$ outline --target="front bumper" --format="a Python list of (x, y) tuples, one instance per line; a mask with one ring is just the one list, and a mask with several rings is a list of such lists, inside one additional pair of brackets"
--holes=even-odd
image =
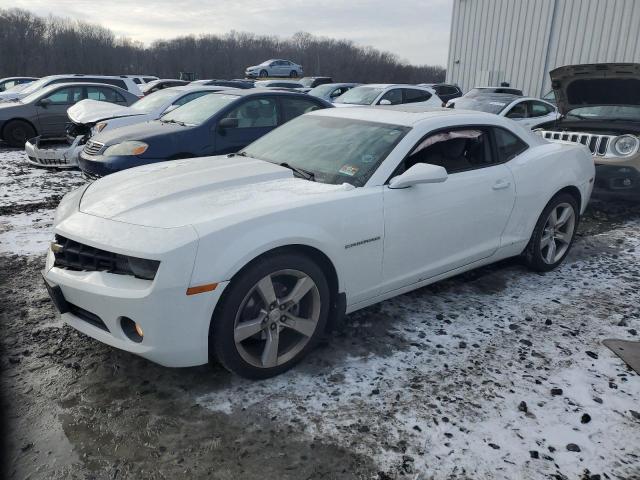
[(81, 152), (78, 159), (78, 165), (87, 179), (96, 179), (126, 169), (158, 162), (163, 159), (145, 159), (135, 156), (88, 156)]
[[(167, 367), (183, 367), (199, 365), (209, 362), (208, 343), (209, 326), (215, 306), (227, 283), (222, 281), (214, 291), (193, 295), (185, 295), (189, 286), (197, 248), (197, 235), (191, 226), (175, 229), (164, 229), (138, 226), (108, 220), (77, 212), (56, 227), (56, 233), (95, 247), (127, 255), (157, 259), (161, 262), (154, 280), (145, 280), (130, 276), (98, 271), (74, 271), (54, 266), (54, 254), (49, 251), (44, 272), (45, 281), (49, 287), (61, 293), (67, 307), (61, 315), (64, 321), (78, 330), (106, 344), (127, 351)], [(142, 326), (144, 334), (142, 341), (134, 341), (126, 334), (122, 322), (127, 317)], [(135, 249), (131, 244), (147, 249), (145, 253)]]
[(596, 165), (596, 177), (593, 195), (603, 197), (618, 197), (634, 199), (640, 199), (640, 171), (632, 166), (610, 165)]
[(29, 163), (39, 167), (64, 169), (77, 167), (80, 154), (84, 146), (80, 144), (85, 135), (80, 135), (74, 138), (70, 146), (57, 149), (43, 149), (40, 145), (42, 138), (39, 136), (28, 140), (25, 145), (25, 152)]

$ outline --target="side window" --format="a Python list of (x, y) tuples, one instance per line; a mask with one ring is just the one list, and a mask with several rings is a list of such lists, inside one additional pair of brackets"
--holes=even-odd
[(414, 89), (403, 89), (404, 95), (404, 103), (409, 103), (424, 102), (430, 99), (432, 95), (426, 91)]
[(533, 101), (535, 102), (530, 102), (530, 117), (538, 117), (547, 115), (552, 112), (552, 109), (547, 105), (541, 102)]
[(234, 118), (238, 119), (238, 128), (273, 127), (277, 126), (278, 119), (275, 96), (270, 98), (256, 99), (247, 101), (229, 113), (226, 118)]
[(510, 110), (505, 116), (512, 119), (518, 119), (527, 118), (527, 107), (526, 102), (520, 102), (513, 106)]
[(192, 101), (193, 100), (207, 94), (212, 93), (208, 91), (203, 91), (201, 92), (196, 92), (188, 94), (173, 102), (173, 105), (176, 105), (181, 106)]
[(66, 88), (62, 88), (52, 93), (46, 98), (50, 100), (51, 104), (58, 105), (69, 105), (74, 104), (82, 99), (82, 87), (68, 87)]
[(113, 103), (126, 103), (124, 97), (114, 90), (113, 89), (104, 87), (88, 86), (87, 89), (87, 98), (90, 99), (108, 102)]
[(404, 163), (405, 170), (420, 162), (444, 167), (449, 174), (490, 166), (499, 162), (491, 154), (491, 143), (489, 131), (485, 128), (461, 128), (459, 129), (440, 131), (418, 142)]
[(346, 92), (349, 89), (346, 87), (340, 87), (336, 89), (330, 94), (330, 98), (336, 98)]
[(281, 100), (283, 123), (284, 123), (298, 116), (322, 108), (317, 104), (309, 100), (294, 98), (281, 98)]
[(402, 104), (402, 90), (397, 88), (388, 91), (383, 95), (378, 104), (382, 104), (381, 101), (385, 100), (389, 101), (391, 105)]
[(134, 83), (139, 84), (143, 83), (142, 82), (139, 78), (135, 78), (133, 79)]
[(148, 77), (144, 77), (144, 79), (143, 79), (145, 83), (149, 83), (149, 82), (157, 80), (156, 78)]
[(495, 128), (494, 130), (495, 134), (496, 146), (499, 159), (500, 162), (505, 162), (512, 159), (521, 153), (528, 149), (528, 145), (512, 133), (502, 128)]

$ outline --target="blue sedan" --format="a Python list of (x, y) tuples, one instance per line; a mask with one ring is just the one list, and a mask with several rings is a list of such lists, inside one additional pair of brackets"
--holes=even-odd
[(87, 178), (92, 179), (137, 166), (169, 160), (227, 154), (236, 152), (280, 125), (302, 114), (319, 109), (333, 107), (329, 102), (301, 93), (256, 88), (245, 90), (227, 90), (207, 95), (192, 101), (164, 115), (161, 119), (107, 131), (92, 138), (86, 145), (79, 158), (79, 166)]

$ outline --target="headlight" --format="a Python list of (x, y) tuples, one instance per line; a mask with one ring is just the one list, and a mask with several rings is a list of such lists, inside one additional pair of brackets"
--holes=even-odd
[(623, 156), (627, 156), (633, 154), (638, 148), (640, 141), (637, 137), (630, 135), (623, 135), (618, 137), (614, 140), (613, 147), (613, 151), (618, 155)]
[(148, 145), (146, 143), (138, 141), (127, 141), (119, 144), (113, 145), (108, 147), (105, 151), (103, 155), (106, 156), (131, 156), (140, 155), (148, 149)]
[(134, 257), (126, 257), (127, 259), (129, 268), (135, 277), (149, 280), (153, 280), (155, 276), (159, 266), (160, 262), (155, 260), (151, 260), (138, 258)]
[(95, 125), (95, 129), (97, 133), (101, 132), (107, 125), (107, 122), (100, 122)]

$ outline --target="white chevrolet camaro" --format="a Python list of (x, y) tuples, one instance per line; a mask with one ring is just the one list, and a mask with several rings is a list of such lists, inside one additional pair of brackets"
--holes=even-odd
[(344, 314), (471, 269), (519, 254), (533, 270), (546, 271), (560, 265), (571, 246), (580, 216), (589, 201), (594, 178), (594, 162), (585, 146), (550, 143), (504, 118), (486, 113), (439, 109), (431, 111), (404, 105), (384, 108), (326, 109), (307, 114), (288, 122), (234, 155), (162, 162), (113, 174), (67, 195), (58, 208), (54, 222), (55, 238), (49, 251), (44, 276), (51, 296), (66, 322), (95, 339), (167, 366), (186, 367), (216, 360), (235, 373), (249, 378), (265, 378), (287, 370), (310, 351), (329, 323)]

